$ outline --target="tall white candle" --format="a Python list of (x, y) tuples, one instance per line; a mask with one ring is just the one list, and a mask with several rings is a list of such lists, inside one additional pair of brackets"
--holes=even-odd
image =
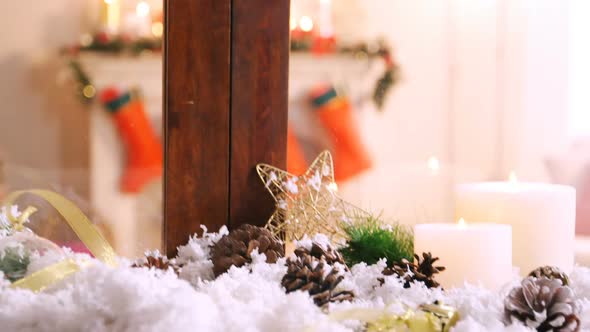
[(151, 9), (149, 4), (145, 1), (140, 1), (136, 6), (137, 28), (137, 32), (140, 37), (144, 37), (150, 35), (151, 31), (151, 22), (152, 24), (151, 15)]
[(119, 28), (120, 12), (120, 4), (119, 0), (101, 0), (101, 12), (102, 10), (101, 17), (104, 30), (105, 29), (110, 33), (117, 33)]
[(290, 30), (292, 31), (296, 29), (298, 25), (298, 15), (297, 17), (298, 11), (297, 2), (296, 0), (292, 0), (291, 2), (290, 11)]
[(441, 223), (437, 224), (421, 224), (415, 226), (415, 253), (430, 252), (441, 260), (435, 263), (446, 267), (447, 269), (434, 277), (445, 288), (462, 287), (466, 281), (472, 284), (480, 284), (491, 289), (499, 289), (511, 279), (512, 274), (511, 227), (507, 225), (503, 225), (487, 223), (472, 223), (460, 224)]
[(328, 38), (333, 37), (332, 14), (331, 4), (331, 0), (320, 0), (319, 19), (319, 33), (321, 37)]
[(575, 214), (575, 189), (568, 186), (538, 183), (512, 182), (494, 182), (476, 183), (459, 185), (456, 190), (456, 216), (470, 220), (477, 220), (511, 225), (513, 230), (513, 264), (519, 268), (522, 275), (526, 274), (539, 266), (548, 265), (556, 266), (569, 273), (572, 269), (574, 262)]

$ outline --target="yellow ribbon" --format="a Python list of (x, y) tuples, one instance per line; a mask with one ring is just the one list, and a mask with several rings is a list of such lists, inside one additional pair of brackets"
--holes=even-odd
[(16, 231), (22, 231), (24, 228), (24, 224), (32, 214), (33, 214), (38, 210), (34, 207), (30, 206), (24, 210), (18, 218), (14, 218), (9, 207), (7, 210), (7, 215), (10, 222), (12, 222), (13, 226)]
[[(3, 205), (9, 207), (23, 194), (32, 194), (41, 197), (56, 209), (66, 221), (82, 242), (95, 257), (106, 264), (112, 266), (117, 266), (116, 255), (112, 247), (103, 237), (93, 225), (83, 212), (72, 202), (60, 195), (52, 191), (35, 189), (31, 190), (17, 191), (9, 194)], [(82, 269), (77, 263), (70, 259), (49, 266), (13, 283), (12, 287), (19, 288), (23, 288), (38, 292), (60, 280)], [(9, 218), (14, 224), (16, 231), (23, 228), (22, 224), (36, 209), (31, 207), (26, 209), (16, 220), (10, 213), (10, 208), (7, 208)]]
[(36, 292), (40, 292), (49, 286), (80, 270), (80, 266), (71, 259), (68, 259), (57, 263), (35, 272), (28, 276), (14, 282), (11, 286), (13, 288), (18, 288), (27, 289)]

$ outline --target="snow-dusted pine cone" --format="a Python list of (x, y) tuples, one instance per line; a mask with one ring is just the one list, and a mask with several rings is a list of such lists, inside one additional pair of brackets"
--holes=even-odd
[(295, 251), (295, 255), (300, 256), (303, 254), (307, 254), (312, 256), (318, 259), (323, 259), (327, 264), (332, 265), (337, 262), (345, 266), (346, 265), (340, 253), (336, 250), (327, 244), (325, 250), (323, 246), (313, 241), (310, 251), (304, 247), (298, 247)]
[(180, 269), (180, 266), (176, 264), (175, 260), (170, 260), (165, 256), (161, 255), (158, 251), (154, 252), (150, 252), (146, 253), (144, 258), (139, 260), (134, 263), (131, 267), (135, 268), (139, 268), (143, 267), (152, 268), (163, 270), (167, 270), (170, 268), (172, 268), (174, 272), (178, 274)]
[(214, 265), (213, 269), (216, 277), (226, 272), (232, 266), (240, 267), (252, 261), (251, 253), (257, 248), (260, 254), (265, 254), (268, 263), (275, 263), (277, 259), (284, 256), (284, 250), (283, 243), (267, 229), (247, 224), (243, 224), (238, 228), (233, 230), (227, 235), (223, 236), (211, 249), (211, 259)]
[(281, 282), (287, 293), (299, 290), (308, 292), (313, 299), (316, 305), (322, 306), (330, 302), (351, 301), (355, 295), (349, 291), (335, 291), (335, 289), (344, 278), (336, 267), (334, 267), (327, 263), (325, 259), (319, 259), (303, 251), (297, 251), (295, 259), (289, 258), (287, 262), (288, 270)]
[(563, 285), (568, 286), (569, 284), (569, 278), (566, 273), (562, 271), (558, 268), (553, 266), (544, 266), (536, 269), (530, 272), (529, 276), (538, 278), (545, 277), (551, 279), (556, 279), (561, 280)]
[(562, 285), (561, 281), (557, 279), (528, 277), (522, 280), (521, 286), (512, 289), (504, 302), (505, 312), (505, 322), (508, 324), (519, 321), (528, 327), (541, 332), (548, 331), (555, 331), (568, 332), (579, 331), (580, 327), (580, 321), (577, 316), (579, 308), (576, 304), (573, 291), (570, 287)]
[(441, 285), (434, 279), (435, 275), (445, 270), (445, 267), (441, 266), (434, 266), (434, 263), (440, 258), (436, 257), (433, 258), (431, 253), (422, 253), (422, 260), (419, 255), (414, 254), (415, 262), (410, 262), (403, 258), (401, 262), (395, 263), (390, 267), (385, 268), (382, 272), (382, 274), (387, 276), (396, 275), (404, 281), (404, 288), (409, 288), (412, 282), (417, 281), (423, 282), (428, 288), (435, 288)]

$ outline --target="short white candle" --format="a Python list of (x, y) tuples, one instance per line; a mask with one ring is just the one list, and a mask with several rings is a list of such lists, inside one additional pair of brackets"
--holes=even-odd
[(557, 266), (568, 273), (572, 270), (574, 262), (575, 214), (575, 189), (568, 186), (539, 183), (527, 183), (515, 181), (508, 182), (492, 182), (476, 183), (459, 185), (456, 190), (456, 216), (462, 217), (468, 220), (477, 220), (511, 225), (513, 232), (513, 264), (520, 268), (521, 275), (527, 274), (532, 270), (540, 266), (547, 265)]
[(511, 227), (507, 225), (484, 223), (465, 223), (461, 224), (441, 223), (437, 224), (420, 224), (415, 226), (415, 240), (414, 245), (416, 253), (431, 252), (433, 256), (441, 259), (434, 264), (445, 266), (446, 270), (436, 275), (435, 279), (445, 288), (461, 287), (467, 282), (473, 284), (480, 284), (488, 288), (497, 290), (510, 281), (512, 274)]

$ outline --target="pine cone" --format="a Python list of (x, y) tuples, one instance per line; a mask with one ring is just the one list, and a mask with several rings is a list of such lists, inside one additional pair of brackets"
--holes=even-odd
[(304, 254), (310, 255), (318, 259), (323, 259), (327, 264), (332, 265), (337, 262), (345, 266), (346, 266), (343, 258), (339, 252), (328, 245), (325, 249), (319, 244), (315, 242), (313, 242), (310, 250), (303, 247), (300, 247), (294, 250), (296, 256), (300, 257)]
[(214, 265), (213, 269), (216, 277), (228, 271), (231, 266), (235, 266), (240, 267), (252, 261), (251, 253), (256, 249), (262, 254), (266, 254), (267, 262), (271, 263), (275, 263), (279, 258), (284, 256), (284, 250), (283, 243), (277, 238), (267, 229), (251, 225), (245, 224), (221, 238), (211, 249), (211, 258)]
[(514, 288), (509, 294), (504, 303), (505, 309), (505, 322), (509, 324), (515, 321), (519, 321), (525, 324), (528, 328), (533, 328), (540, 332), (549, 331), (560, 331), (564, 332), (575, 331), (579, 331), (580, 327), (580, 321), (577, 316), (578, 308), (575, 302), (574, 294), (571, 288), (567, 286), (563, 286), (560, 280), (555, 279), (527, 277), (522, 281), (521, 286)]
[(431, 253), (422, 253), (422, 260), (419, 255), (414, 254), (415, 262), (410, 262), (404, 258), (400, 263), (395, 263), (390, 267), (385, 268), (381, 273), (387, 276), (396, 275), (404, 281), (404, 288), (409, 288), (412, 282), (417, 281), (423, 282), (428, 288), (435, 288), (441, 285), (434, 279), (434, 275), (445, 270), (445, 267), (441, 266), (436, 266), (432, 265), (440, 258), (437, 257), (433, 258)]
[(561, 281), (563, 286), (569, 286), (569, 278), (566, 273), (565, 273), (556, 267), (550, 266), (544, 266), (536, 269), (529, 273), (529, 277), (533, 277), (538, 278), (545, 277), (549, 279), (556, 279)]
[(149, 268), (153, 268), (166, 271), (171, 267), (175, 273), (179, 274), (180, 267), (176, 264), (175, 260), (170, 260), (165, 256), (162, 255), (157, 252), (152, 253), (146, 253), (143, 259), (134, 263), (131, 267), (136, 268), (146, 267)]
[(339, 272), (337, 268), (328, 264), (324, 258), (317, 258), (306, 252), (302, 250), (295, 252), (296, 258), (287, 260), (287, 272), (282, 279), (281, 283), (288, 293), (299, 290), (308, 292), (313, 299), (315, 304), (319, 306), (323, 306), (330, 302), (351, 301), (355, 295), (349, 291), (343, 291), (335, 292), (335, 289), (344, 278)]

